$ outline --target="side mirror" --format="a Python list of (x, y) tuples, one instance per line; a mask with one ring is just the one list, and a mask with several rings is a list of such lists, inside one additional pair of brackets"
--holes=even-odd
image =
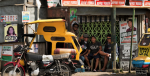
[(27, 39), (26, 37), (25, 42), (27, 45), (28, 47), (29, 45), (29, 44)]

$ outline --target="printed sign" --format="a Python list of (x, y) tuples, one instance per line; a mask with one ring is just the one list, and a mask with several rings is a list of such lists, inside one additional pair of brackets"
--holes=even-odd
[(47, 0), (48, 8), (55, 7), (56, 7), (59, 2), (59, 0)]
[(120, 61), (120, 67), (124, 70), (129, 70), (129, 61)]
[(17, 29), (17, 24), (11, 24), (9, 25), (5, 25), (4, 28), (4, 41), (7, 42), (17, 42), (18, 41), (17, 36), (18, 36)]
[(78, 0), (62, 0), (62, 5), (78, 5)]
[[(125, 45), (121, 45), (121, 50), (120, 54), (121, 58), (120, 58), (123, 62), (123, 60), (127, 60), (127, 62), (130, 58), (130, 45), (123, 44)], [(136, 57), (137, 57), (138, 53), (138, 45), (137, 44), (133, 44), (135, 45), (131, 45), (133, 46), (132, 49), (132, 59)]]
[(103, 5), (101, 6), (106, 5), (108, 5), (106, 6), (111, 5), (111, 0), (96, 0), (96, 5)]
[(150, 6), (150, 0), (146, 1), (144, 1), (144, 6)]
[(18, 16), (16, 15), (1, 15), (1, 22), (13, 22), (18, 21)]
[(3, 51), (2, 56), (2, 60), (5, 61), (12, 61), (13, 50), (13, 46), (3, 46), (3, 48), (2, 53)]
[(70, 8), (70, 21), (72, 21), (74, 17), (75, 18), (77, 19), (77, 16), (75, 15), (77, 11), (77, 9), (75, 8)]
[(30, 12), (28, 11), (22, 11), (22, 22), (30, 22)]
[[(128, 19), (128, 21), (121, 21), (119, 22), (120, 26), (120, 44), (130, 44), (131, 43), (131, 39), (132, 25), (132, 19)], [(133, 34), (133, 44), (137, 44), (137, 19), (134, 20)]]
[(142, 0), (129, 0), (130, 7), (131, 6), (142, 6), (142, 2), (143, 4)]
[(95, 5), (95, 0), (80, 0), (80, 5)]
[(112, 5), (125, 5), (125, 0), (112, 0)]

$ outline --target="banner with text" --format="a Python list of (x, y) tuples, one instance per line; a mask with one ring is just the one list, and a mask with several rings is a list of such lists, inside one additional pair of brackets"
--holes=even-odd
[(3, 46), (2, 53), (2, 60), (5, 61), (12, 61), (13, 50), (13, 46)]
[(125, 0), (112, 0), (112, 5), (117, 5), (115, 6), (121, 5), (125, 5)]
[[(121, 21), (119, 22), (120, 28), (120, 44), (130, 44), (131, 43), (131, 39), (132, 27), (132, 19), (128, 19), (128, 21)], [(133, 42), (132, 40), (133, 44), (137, 44), (137, 19), (134, 20), (133, 34)]]
[(143, 0), (129, 0), (130, 7), (131, 6), (142, 6), (143, 4)]
[(144, 6), (150, 6), (150, 0), (144, 0)]

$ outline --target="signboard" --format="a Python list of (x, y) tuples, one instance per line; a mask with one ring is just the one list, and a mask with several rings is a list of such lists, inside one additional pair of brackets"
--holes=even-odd
[(13, 22), (18, 21), (18, 16), (16, 15), (1, 15), (1, 22)]
[(96, 0), (96, 5), (103, 5), (101, 6), (106, 5), (108, 5), (106, 6), (111, 5), (111, 0)]
[[(131, 38), (132, 24), (132, 19), (128, 19), (128, 21), (121, 21), (119, 22), (120, 28), (120, 44), (130, 44), (131, 42)], [(137, 44), (137, 19), (135, 19), (134, 22), (134, 27), (133, 30), (134, 28), (133, 33), (133, 44)]]
[(2, 55), (2, 60), (5, 61), (12, 61), (13, 50), (13, 46), (3, 46)]
[(95, 0), (80, 0), (80, 5), (95, 5)]
[(62, 0), (62, 5), (78, 5), (78, 0)]
[(112, 0), (112, 5), (125, 5), (125, 0)]
[[(129, 68), (130, 52), (130, 45), (124, 44), (125, 45), (120, 45), (120, 49), (121, 47), (120, 52), (120, 56), (121, 64), (120, 65), (123, 70), (128, 70)], [(136, 44), (134, 44), (132, 48), (132, 59), (138, 56), (138, 45)]]
[(30, 12), (28, 11), (22, 11), (22, 22), (30, 22)]
[(59, 2), (59, 0), (47, 0), (48, 8), (55, 7), (56, 7)]
[(143, 2), (142, 0), (129, 0), (130, 7), (131, 6), (142, 6)]
[(9, 25), (5, 25), (4, 28), (4, 41), (7, 42), (17, 42), (18, 41), (17, 36), (18, 36), (17, 29), (17, 24), (11, 24)]
[(150, 6), (150, 0), (145, 0), (144, 2), (144, 6)]

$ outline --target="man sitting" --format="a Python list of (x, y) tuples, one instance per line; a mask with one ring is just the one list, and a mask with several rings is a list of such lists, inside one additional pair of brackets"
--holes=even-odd
[(91, 42), (93, 43), (89, 44), (90, 45), (86, 48), (88, 48), (88, 52), (84, 55), (86, 61), (89, 67), (90, 70), (91, 66), (89, 62), (89, 60), (93, 59), (94, 58), (96, 60), (95, 67), (93, 71), (96, 72), (96, 69), (98, 65), (100, 56), (99, 54), (99, 50), (100, 48), (98, 47), (102, 45), (98, 42), (96, 42), (96, 37), (92, 36), (91, 38)]

